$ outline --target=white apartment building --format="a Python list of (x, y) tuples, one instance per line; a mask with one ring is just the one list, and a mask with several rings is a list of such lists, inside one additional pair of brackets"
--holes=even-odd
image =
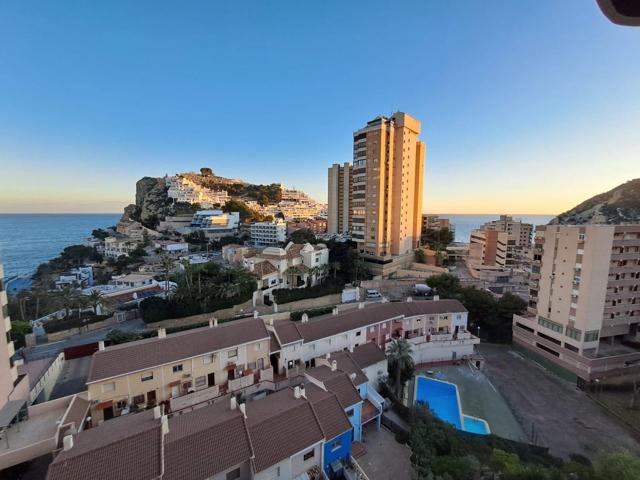
[(197, 184), (197, 183), (181, 175), (171, 176), (166, 178), (166, 183), (168, 187), (167, 196), (177, 202), (193, 204), (197, 203), (206, 208), (210, 208), (216, 205), (224, 205), (230, 198), (227, 192), (224, 190), (215, 191)]
[(282, 221), (276, 221), (272, 222), (258, 222), (251, 224), (250, 231), (251, 243), (257, 247), (263, 247), (276, 245), (285, 241), (286, 239), (286, 223)]
[(531, 276), (529, 309), (526, 315), (514, 316), (513, 333), (514, 341), (574, 373), (582, 381), (615, 381), (640, 372), (640, 350), (634, 347), (640, 339), (638, 327), (640, 323), (640, 225), (598, 225), (568, 226), (548, 225), (537, 227)]
[(104, 242), (104, 249), (103, 256), (111, 258), (117, 258), (121, 256), (129, 256), (130, 253), (138, 247), (138, 243), (128, 238), (107, 237)]
[(225, 236), (232, 236), (237, 234), (240, 221), (240, 217), (238, 212), (234, 212), (226, 213), (221, 210), (204, 210), (196, 212), (193, 216), (190, 226), (191, 231), (198, 230), (202, 230), (208, 238), (219, 238)]

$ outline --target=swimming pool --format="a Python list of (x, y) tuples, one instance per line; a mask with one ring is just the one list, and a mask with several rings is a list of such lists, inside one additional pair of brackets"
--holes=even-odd
[(485, 420), (475, 417), (463, 414), (458, 391), (456, 384), (420, 375), (416, 377), (415, 397), (414, 401), (426, 403), (436, 416), (442, 420), (454, 425), (457, 429), (472, 433), (487, 435), (491, 432), (488, 424)]

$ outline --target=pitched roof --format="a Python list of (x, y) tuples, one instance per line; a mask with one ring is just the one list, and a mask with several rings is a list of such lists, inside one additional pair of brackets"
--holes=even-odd
[(252, 273), (260, 278), (277, 272), (277, 268), (268, 261), (262, 261), (254, 265), (254, 270), (250, 273)]
[(339, 352), (332, 353), (328, 361), (330, 362), (334, 360), (337, 362), (337, 369), (349, 375), (355, 385), (360, 385), (368, 382), (368, 379), (349, 351), (341, 351)]
[(196, 478), (208, 478), (249, 460), (253, 455), (251, 443), (243, 415), (238, 409), (230, 410), (226, 402), (171, 418), (169, 422), (169, 432), (165, 441), (165, 473), (162, 480), (188, 480)]
[(355, 360), (359, 367), (363, 369), (369, 366), (373, 365), (386, 359), (385, 353), (375, 342), (370, 342), (357, 346), (351, 354), (352, 358)]
[(363, 309), (356, 308), (345, 311), (336, 315), (330, 314), (315, 317), (306, 322), (279, 321), (274, 323), (274, 327), (281, 345), (285, 345), (302, 339), (306, 342), (310, 342), (394, 318), (399, 317), (408, 317), (420, 315), (429, 315), (468, 312), (458, 300), (452, 300), (448, 300), (387, 303), (378, 303), (366, 305)]
[(277, 338), (274, 332), (273, 331), (269, 331), (270, 341), (270, 353), (272, 354), (277, 352), (281, 350), (281, 348)]
[(290, 389), (286, 389), (247, 405), (247, 424), (251, 436), (255, 457), (253, 461), (255, 471), (259, 472), (324, 439), (324, 435), (314, 411), (309, 402), (302, 398), (296, 399)]
[(327, 441), (352, 429), (352, 426), (336, 395), (320, 388), (312, 383), (307, 383), (305, 389), (307, 398), (311, 403), (319, 420)]
[(152, 368), (161, 365), (178, 361), (246, 343), (270, 338), (262, 319), (250, 318), (227, 322), (213, 328), (207, 327), (190, 330), (174, 334), (161, 338), (156, 337), (109, 347), (102, 351), (94, 352), (87, 383), (91, 383), (104, 379)]
[(339, 370), (333, 370), (325, 365), (312, 368), (306, 371), (305, 374), (323, 383), (328, 391), (335, 394), (343, 408), (347, 408), (362, 401), (362, 400), (349, 375)]
[(162, 434), (159, 420), (154, 419), (152, 410), (138, 414), (121, 417), (111, 420), (98, 427), (82, 431), (74, 439), (74, 446), (70, 450), (60, 452), (49, 467), (47, 480), (84, 480), (90, 478), (98, 478), (106, 480), (119, 480), (125, 478), (133, 478), (141, 480), (150, 480), (158, 478), (162, 474), (161, 438)]

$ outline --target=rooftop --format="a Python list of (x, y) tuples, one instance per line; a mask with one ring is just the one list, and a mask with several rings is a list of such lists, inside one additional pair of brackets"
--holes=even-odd
[(163, 338), (156, 337), (109, 347), (104, 350), (94, 353), (87, 382), (90, 383), (171, 363), (217, 351), (250, 342), (269, 339), (269, 335), (264, 324), (261, 319), (251, 318), (231, 321), (214, 327), (205, 327), (169, 335)]
[(308, 343), (317, 340), (394, 318), (451, 313), (457, 313), (468, 312), (458, 300), (436, 300), (430, 301), (387, 303), (375, 303), (366, 305), (363, 309), (351, 309), (335, 315), (329, 314), (315, 317), (305, 322), (295, 322), (288, 320), (279, 321), (274, 323), (275, 332), (281, 345), (285, 345), (303, 340)]

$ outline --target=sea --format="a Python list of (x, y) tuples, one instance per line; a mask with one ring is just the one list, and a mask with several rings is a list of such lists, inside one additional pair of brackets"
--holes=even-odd
[[(55, 257), (67, 246), (81, 243), (90, 234), (93, 229), (114, 226), (122, 214), (0, 214), (0, 261), (4, 266), (5, 278), (9, 292), (29, 287), (29, 277), (37, 270), (38, 265)], [(468, 242), (471, 231), (486, 222), (498, 218), (498, 214), (474, 215), (450, 214), (440, 214), (441, 217), (449, 218), (455, 227), (455, 241)], [(547, 224), (554, 215), (512, 215), (534, 225)]]
[(90, 235), (93, 229), (115, 226), (122, 214), (0, 214), (0, 262), (4, 267), (5, 280), (7, 290), (11, 293), (29, 286), (29, 277), (37, 270), (38, 265), (55, 257), (67, 246), (82, 243), (84, 239)]

